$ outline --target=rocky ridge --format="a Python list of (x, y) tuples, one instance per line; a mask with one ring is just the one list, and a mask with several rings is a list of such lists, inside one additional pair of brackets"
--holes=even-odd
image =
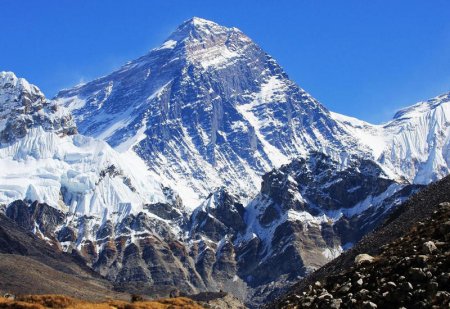
[[(191, 213), (186, 210), (181, 200), (170, 188), (164, 187), (143, 170), (136, 171), (135, 161), (122, 161), (131, 158), (129, 153), (117, 153), (102, 142), (81, 135), (61, 136), (37, 124), (23, 137), (3, 146), (0, 150), (1, 163), (7, 166), (19, 165), (29, 177), (24, 182), (23, 175), (17, 176), (18, 168), (5, 169), (9, 184), (16, 182), (17, 186), (2, 186), (6, 215), (26, 230), (32, 232), (59, 249), (79, 256), (92, 268), (113, 282), (119, 290), (165, 295), (176, 287), (187, 293), (223, 290), (249, 302), (263, 302), (272, 291), (286, 288), (272, 285), (281, 278), (291, 283), (339, 254), (352, 239), (348, 230), (352, 229), (355, 240), (363, 234), (358, 221), (375, 225), (379, 218), (415, 190), (406, 183), (389, 179), (386, 173), (374, 162), (349, 156), (345, 165), (324, 154), (312, 153), (305, 159), (299, 159), (264, 176), (261, 193), (246, 208), (239, 197), (224, 188), (218, 189)], [(344, 196), (350, 197), (338, 203), (332, 202)], [(368, 184), (360, 189), (355, 185), (360, 182)], [(274, 272), (273, 262), (280, 266)], [(14, 196), (24, 198), (14, 200)]]
[(51, 131), (61, 135), (72, 135), (78, 132), (74, 121), (70, 113), (56, 104), (55, 102), (47, 100), (41, 91), (35, 85), (29, 84), (24, 78), (18, 78), (11, 72), (0, 72), (0, 145), (10, 143), (25, 136), (30, 129), (37, 126), (41, 127), (46, 131)]

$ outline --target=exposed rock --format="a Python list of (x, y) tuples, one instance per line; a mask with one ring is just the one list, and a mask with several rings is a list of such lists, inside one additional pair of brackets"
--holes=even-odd
[(424, 243), (422, 249), (423, 247), (423, 251), (427, 254), (433, 254), (437, 249), (437, 248), (433, 241), (428, 241)]
[(56, 132), (63, 135), (72, 135), (77, 133), (77, 129), (70, 113), (64, 110), (54, 102), (48, 101), (37, 87), (28, 83), (25, 79), (18, 78), (11, 72), (0, 72), (0, 121), (3, 125), (0, 129), (0, 145), (14, 142), (16, 140), (25, 136), (30, 128), (39, 126), (48, 131)]
[[(435, 201), (447, 196), (450, 200), (448, 191), (450, 176), (439, 183), (431, 186), (402, 207), (401, 212), (393, 215), (382, 228), (362, 240), (354, 250), (359, 247), (364, 248), (366, 242), (378, 239), (386, 233), (391, 236), (389, 243), (378, 244), (379, 251), (372, 258), (370, 263), (350, 263), (350, 258), (354, 259), (359, 256), (351, 251), (346, 253), (314, 274), (301, 285), (283, 298), (271, 304), (269, 308), (290, 308), (307, 302), (310, 308), (321, 308), (320, 290), (327, 289), (334, 299), (342, 299), (341, 307), (348, 308), (444, 308), (450, 305), (450, 296), (447, 292), (450, 288), (448, 270), (450, 266), (448, 256), (442, 253), (450, 251), (450, 242), (445, 240), (446, 234), (441, 225), (450, 219), (450, 208)], [(417, 255), (418, 248), (428, 250), (428, 255)], [(304, 283), (317, 281), (321, 283), (316, 286)], [(435, 202), (434, 206), (430, 205), (423, 207), (424, 203)], [(355, 284), (349, 285), (349, 280), (354, 280)], [(392, 231), (404, 233), (392, 235)], [(391, 229), (393, 224), (403, 224), (395, 225), (396, 229)]]

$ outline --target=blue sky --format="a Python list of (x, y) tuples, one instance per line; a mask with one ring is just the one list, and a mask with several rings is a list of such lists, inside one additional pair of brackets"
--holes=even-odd
[(293, 80), (332, 110), (376, 123), (390, 119), (395, 110), (450, 90), (450, 1), (442, 0), (413, 1), (385, 0), (324, 1), (318, 0), (290, 1), (233, 0), (221, 1), (176, 1), (52, 0), (41, 1), (29, 0), (2, 0), (0, 11), (1, 32), (0, 37), (0, 70), (9, 70), (37, 85), (51, 98), (60, 89), (107, 74), (129, 60), (136, 58), (161, 43), (177, 25), (193, 16), (203, 17), (227, 26), (235, 26), (241, 29), (279, 62)]

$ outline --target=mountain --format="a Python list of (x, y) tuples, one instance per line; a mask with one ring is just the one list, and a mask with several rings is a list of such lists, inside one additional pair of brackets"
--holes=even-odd
[(342, 125), (331, 117), (329, 111), (291, 80), (275, 60), (266, 53), (237, 28), (227, 28), (201, 18), (193, 18), (180, 25), (160, 47), (154, 49), (142, 57), (127, 64), (111, 74), (75, 88), (59, 92), (55, 101), (72, 111), (81, 133), (103, 139), (120, 152), (133, 151), (143, 158), (151, 170), (161, 175), (169, 186), (176, 188), (188, 206), (195, 206), (217, 187), (225, 186), (242, 198), (249, 198), (258, 191), (260, 183), (260, 175), (289, 161), (293, 157), (303, 156), (311, 150), (317, 150), (338, 158), (345, 155), (346, 149), (359, 149), (352, 137), (347, 134)]
[(450, 158), (450, 93), (446, 93), (424, 102), (420, 102), (410, 107), (398, 111), (392, 120), (382, 125), (372, 125), (356, 119), (333, 113), (332, 117), (344, 125), (362, 143), (371, 149), (375, 159), (388, 169), (414, 183), (425, 184), (435, 181), (449, 174), (450, 170), (449, 166)]
[[(205, 200), (191, 212), (185, 209), (181, 199), (174, 192), (151, 177), (140, 158), (128, 152), (118, 153), (104, 142), (78, 134), (75, 129), (66, 134), (57, 127), (47, 127), (46, 122), (36, 121), (29, 124), (24, 135), (4, 143), (0, 149), (0, 164), (5, 167), (1, 175), (2, 200), (5, 215), (25, 230), (33, 233), (57, 249), (79, 256), (88, 266), (112, 282), (117, 290), (155, 295), (168, 295), (175, 287), (186, 293), (221, 290), (231, 293), (252, 304), (263, 302), (271, 293), (283, 290), (288, 282), (294, 282), (338, 255), (379, 222), (393, 208), (418, 188), (406, 182), (392, 179), (376, 162), (348, 154), (345, 164), (329, 155), (318, 152), (312, 152), (264, 175), (260, 192), (245, 206), (242, 199), (228, 188), (222, 187), (209, 194)], [(27, 89), (19, 87), (16, 91), (22, 94), (14, 101), (17, 111), (22, 105), (53, 104), (40, 95), (38, 101), (20, 101), (21, 97), (28, 98)], [(53, 119), (59, 124), (56, 111), (71, 119), (70, 113), (59, 106), (42, 111), (43, 119)], [(14, 122), (7, 117), (29, 117), (27, 111), (34, 114), (34, 108), (20, 113), (5, 113), (5, 121)], [(9, 80), (19, 80), (11, 73), (7, 73)], [(4, 106), (13, 106), (8, 96)], [(7, 127), (3, 130), (9, 137), (11, 128)], [(282, 277), (285, 284), (277, 283)]]
[(59, 135), (74, 135), (77, 131), (76, 126), (71, 115), (64, 109), (60, 108), (53, 102), (48, 101), (37, 87), (28, 83), (25, 79), (17, 78), (12, 72), (0, 72), (0, 146), (6, 145), (26, 136), (29, 130), (38, 126), (45, 132), (52, 132)]
[[(117, 249), (121, 254), (130, 254), (135, 242), (143, 237), (154, 246), (154, 237), (161, 245), (161, 251), (166, 250), (170, 240), (177, 240), (185, 219), (185, 210), (178, 196), (169, 188), (165, 187), (151, 176), (139, 157), (119, 154), (105, 142), (78, 134), (69, 112), (47, 100), (38, 88), (17, 77), (12, 73), (1, 73), (0, 96), (3, 109), (1, 135), (11, 137), (0, 145), (0, 197), (1, 211), (25, 230), (33, 233), (58, 249), (79, 255), (85, 263), (103, 275), (120, 279), (122, 275), (129, 279), (132, 274), (126, 272), (137, 267), (130, 258), (130, 267), (120, 259), (120, 264), (114, 267), (110, 265), (112, 251)], [(167, 263), (169, 270), (183, 267)], [(184, 278), (177, 283), (184, 282), (189, 286), (189, 280)]]
[(338, 256), (383, 222), (402, 203), (426, 184), (445, 175), (447, 171), (448, 146), (447, 117), (448, 94), (400, 111), (388, 124), (374, 125), (329, 111), (292, 81), (275, 61), (238, 29), (225, 27), (194, 17), (180, 25), (162, 45), (107, 76), (59, 93), (51, 102), (35, 87), (11, 73), (1, 73), (0, 88), (0, 211), (25, 230), (33, 233), (54, 247), (76, 256), (122, 291), (165, 296), (177, 289), (188, 294), (224, 290), (254, 306), (280, 295), (287, 287)]
[(298, 159), (264, 175), (260, 193), (246, 206), (247, 231), (238, 237), (237, 243), (241, 253), (238, 259), (242, 264), (240, 276), (246, 278), (249, 285), (254, 287), (256, 291), (252, 299), (263, 303), (281, 293), (288, 285), (307, 275), (338, 256), (345, 250), (349, 249), (365, 235), (379, 225), (393, 210), (421, 187), (389, 178), (376, 162), (358, 157), (349, 157), (346, 167), (322, 153), (312, 153), (307, 158)]
[(162, 45), (140, 58), (130, 62), (111, 74), (71, 89), (61, 91), (56, 97), (56, 102), (72, 110), (81, 133), (103, 139), (120, 152), (136, 152), (146, 163), (150, 170), (161, 177), (161, 181), (176, 189), (189, 208), (196, 206), (217, 187), (225, 186), (246, 201), (258, 192), (261, 175), (311, 151), (322, 152), (345, 164), (347, 154), (362, 154), (379, 162), (393, 177), (403, 177), (413, 183), (426, 184), (444, 176), (449, 172), (448, 153), (448, 93), (396, 113), (394, 120), (382, 125), (372, 125), (355, 119), (330, 112), (310, 95), (291, 81), (278, 63), (237, 28), (228, 28), (200, 18), (192, 18), (178, 27)]
[(449, 287), (450, 283), (448, 271), (449, 267), (450, 213), (450, 176), (433, 183), (399, 207), (379, 228), (365, 237), (357, 245), (294, 286), (289, 292), (270, 304), (265, 308), (292, 308), (297, 306), (312, 308), (398, 308), (403, 307), (422, 308), (433, 307), (440, 308), (447, 307), (450, 301)]

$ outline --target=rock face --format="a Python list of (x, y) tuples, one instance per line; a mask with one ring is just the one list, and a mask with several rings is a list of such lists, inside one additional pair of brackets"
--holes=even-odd
[(45, 130), (54, 132), (61, 135), (71, 135), (77, 132), (76, 126), (70, 113), (63, 109), (53, 102), (47, 100), (40, 90), (35, 86), (30, 84), (24, 79), (18, 78), (11, 72), (0, 72), (0, 145), (13, 142), (19, 138), (23, 138), (31, 128), (39, 126)]
[(236, 234), (244, 232), (246, 228), (245, 218), (244, 217), (245, 209), (235, 196), (230, 195), (223, 187), (209, 196), (202, 206), (196, 209), (191, 217), (191, 232), (190, 230), (191, 235), (201, 234), (216, 242), (220, 241), (226, 234)]
[[(450, 176), (424, 189), (393, 212), (382, 226), (367, 236), (356, 246), (294, 286), (289, 293), (270, 304), (267, 308), (291, 308), (297, 306), (316, 308), (340, 307), (365, 308), (369, 306), (376, 308), (398, 308), (402, 307), (425, 308), (434, 306), (439, 308), (448, 306), (450, 301), (448, 273), (449, 268), (450, 232), (448, 221), (450, 217), (450, 203), (444, 201), (450, 200)], [(371, 256), (370, 261), (366, 258), (362, 259), (363, 256)], [(363, 259), (367, 262), (360, 263)]]
[[(325, 155), (317, 153), (305, 159), (298, 160), (264, 176), (261, 193), (245, 208), (235, 196), (222, 187), (213, 194), (188, 217), (181, 205), (158, 203), (145, 205), (141, 212), (129, 214), (116, 221), (108, 220), (101, 222), (94, 216), (64, 214), (46, 205), (16, 201), (7, 207), (6, 214), (24, 227), (46, 239), (50, 239), (64, 250), (80, 256), (95, 270), (115, 283), (116, 287), (121, 290), (151, 293), (164, 296), (176, 287), (187, 294), (208, 290), (223, 290), (254, 304), (262, 302), (274, 292), (279, 292), (285, 288), (287, 283), (297, 280), (340, 254), (350, 241), (355, 242), (369, 229), (377, 225), (393, 207), (414, 191), (415, 187), (390, 180), (375, 163), (354, 158), (345, 168)], [(332, 202), (349, 190), (351, 194), (342, 202)], [(361, 189), (355, 189), (355, 183), (364, 183)]]
[[(52, 245), (57, 243), (55, 238), (56, 234), (56, 229), (63, 224), (67, 216), (62, 212), (44, 203), (39, 203), (35, 201), (30, 205), (21, 200), (17, 200), (10, 204), (5, 213), (7, 217), (8, 217), (17, 223), (21, 227), (26, 230), (30, 231), (44, 239), (45, 238), (52, 239)], [(69, 237), (65, 232), (65, 241)]]
[[(314, 153), (305, 159), (300, 159), (264, 175), (261, 192), (246, 208), (247, 228), (246, 233), (240, 238), (238, 254), (243, 254), (240, 259), (243, 278), (248, 278), (248, 285), (255, 286), (269, 284), (277, 278), (282, 278), (287, 282), (294, 282), (336, 257), (345, 249), (349, 248), (363, 236), (381, 223), (392, 210), (420, 187), (391, 180), (375, 162), (354, 157), (344, 166), (324, 154)], [(279, 291), (280, 286), (273, 286), (264, 292), (256, 288), (256, 297), (274, 297), (275, 294), (267, 296), (267, 292)]]
[(197, 18), (193, 18), (180, 25), (169, 37), (163, 45), (109, 75), (75, 88), (61, 91), (55, 101), (71, 109), (83, 134), (101, 138), (120, 151), (131, 149), (146, 161), (150, 169), (164, 176), (170, 186), (178, 189), (186, 204), (196, 206), (217, 187), (226, 186), (229, 191), (241, 197), (250, 198), (259, 188), (259, 176), (273, 168), (289, 162), (289, 158), (304, 155), (310, 150), (319, 150), (337, 158), (348, 149), (359, 149), (340, 124), (331, 117), (327, 109), (289, 79), (278, 63), (238, 29), (223, 27), (213, 22)]

